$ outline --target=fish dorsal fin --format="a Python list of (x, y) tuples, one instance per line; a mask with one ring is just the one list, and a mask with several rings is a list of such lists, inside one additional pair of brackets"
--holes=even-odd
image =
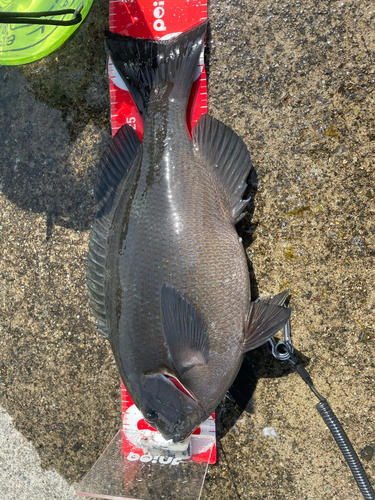
[(229, 202), (234, 221), (237, 222), (241, 217), (242, 212), (250, 200), (243, 200), (242, 197), (247, 187), (246, 181), (252, 169), (252, 164), (249, 152), (246, 145), (243, 141), (234, 131), (218, 120), (204, 113), (198, 121), (193, 131), (193, 140), (195, 148), (204, 159), (207, 165), (210, 165), (215, 171), (223, 186)]
[(109, 338), (109, 333), (106, 321), (106, 316), (104, 294), (106, 247), (115, 204), (117, 189), (134, 159), (140, 146), (140, 142), (137, 133), (128, 125), (124, 125), (117, 133), (109, 143), (102, 157), (98, 171), (95, 189), (97, 209), (93, 226), (90, 236), (88, 259), (88, 283), (90, 304), (94, 314), (98, 321), (97, 325), (104, 337)]
[[(257, 302), (251, 302), (248, 315), (245, 331), (245, 336), (243, 346), (243, 352), (247, 352), (260, 346), (277, 333), (280, 329), (284, 327), (287, 322), (290, 318), (291, 313), (291, 309), (278, 304), (276, 300), (275, 303), (261, 300)], [(287, 295), (281, 298), (282, 293), (273, 298), (279, 297), (279, 303), (282, 298), (285, 301)]]
[(189, 369), (194, 366), (207, 364), (209, 352), (209, 342), (207, 328), (197, 308), (186, 298), (181, 295), (175, 288), (164, 283), (161, 289), (161, 311), (162, 323), (166, 344), (168, 348), (170, 357), (176, 369), (180, 376)]
[(95, 218), (98, 219), (107, 214), (111, 211), (117, 188), (134, 159), (140, 145), (140, 141), (138, 135), (132, 127), (126, 124), (122, 126), (109, 143), (102, 156), (97, 175), (95, 191), (97, 206), (97, 212)]

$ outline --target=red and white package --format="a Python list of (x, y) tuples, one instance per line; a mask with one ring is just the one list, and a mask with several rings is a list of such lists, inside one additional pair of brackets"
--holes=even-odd
[[(186, 31), (207, 19), (207, 3), (203, 0), (148, 0), (110, 0), (110, 31), (121, 35), (147, 39), (167, 39)], [(143, 120), (128, 90), (110, 60), (108, 68), (110, 87), (112, 136), (125, 124), (129, 124), (135, 129), (141, 141), (143, 133)], [(202, 54), (197, 70), (197, 78), (194, 82), (189, 101), (187, 113), (187, 127), (190, 132), (201, 115), (207, 112), (207, 97), (206, 76)], [(122, 405), (123, 427), (123, 451), (134, 450), (134, 444), (126, 441), (126, 431), (134, 431), (147, 429), (158, 432), (148, 425), (132, 401), (126, 389), (122, 383)], [(215, 419), (215, 412), (211, 417), (194, 431), (194, 435), (206, 436), (214, 439), (216, 432)], [(216, 441), (211, 454), (207, 452), (195, 453), (194, 446), (191, 450), (191, 460), (200, 462), (209, 460), (211, 464), (216, 463)]]

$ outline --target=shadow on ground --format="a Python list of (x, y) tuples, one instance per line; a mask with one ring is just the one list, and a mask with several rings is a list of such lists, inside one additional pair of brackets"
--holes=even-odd
[(108, 22), (108, 1), (95, 2), (86, 21), (66, 44), (53, 54), (34, 63), (17, 67), (0, 67), (1, 93), (1, 108), (0, 135), (3, 139), (0, 155), (0, 173), (2, 192), (22, 209), (47, 215), (47, 236), (49, 239), (54, 224), (77, 230), (87, 230), (92, 223), (94, 202), (93, 189), (99, 158), (110, 137), (109, 122), (109, 95), (106, 77), (106, 58), (104, 49), (103, 34)]

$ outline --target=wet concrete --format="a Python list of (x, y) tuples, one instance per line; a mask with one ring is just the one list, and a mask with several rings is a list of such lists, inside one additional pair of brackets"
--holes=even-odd
[[(219, 2), (209, 5), (210, 28), (208, 57), (209, 81), (209, 112), (235, 129), (243, 137), (253, 157), (260, 181), (252, 216), (244, 219), (239, 228), (245, 243), (256, 290), (267, 296), (287, 287), (291, 291), (292, 332), (299, 359), (306, 366), (319, 390), (327, 397), (358, 452), (375, 444), (374, 335), (375, 177), (372, 165), (375, 154), (374, 105), (375, 54), (374, 23), (375, 4), (354, 2)], [(86, 295), (86, 257), (89, 230), (94, 212), (93, 186), (99, 158), (109, 138), (109, 100), (106, 82), (102, 31), (108, 26), (107, 2), (96, 1), (86, 23), (59, 51), (36, 63), (17, 68), (0, 67), (1, 207), (0, 236), (2, 251), (1, 274), (0, 403), (12, 417), (15, 427), (36, 447), (43, 468), (54, 469), (71, 483), (83, 476), (120, 426), (118, 374), (108, 345), (95, 330)], [(298, 376), (271, 357), (266, 347), (249, 354), (246, 365), (253, 401), (245, 412), (227, 397), (219, 410), (220, 456), (218, 465), (210, 467), (202, 499), (358, 499), (362, 498), (331, 436), (314, 407), (316, 400)], [(370, 478), (375, 479), (375, 458), (363, 461)], [(263, 436), (265, 427), (273, 427), (278, 437)]]

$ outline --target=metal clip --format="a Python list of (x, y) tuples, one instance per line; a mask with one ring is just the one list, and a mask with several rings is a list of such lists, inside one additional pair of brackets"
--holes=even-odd
[(290, 320), (284, 325), (284, 340), (277, 342), (273, 338), (269, 339), (270, 346), (272, 354), (276, 359), (284, 361), (289, 360), (293, 352), (293, 347), (291, 339), (291, 335)]
[(298, 359), (294, 356), (293, 351), (293, 346), (291, 341), (290, 326), (290, 320), (284, 325), (284, 340), (277, 342), (273, 338), (269, 339), (270, 347), (273, 356), (277, 359), (283, 361), (289, 361), (297, 372), (302, 378), (305, 382), (310, 388), (313, 393), (317, 396), (320, 401), (325, 401), (324, 397), (319, 393), (313, 384), (312, 380), (309, 374), (305, 368), (299, 363)]

